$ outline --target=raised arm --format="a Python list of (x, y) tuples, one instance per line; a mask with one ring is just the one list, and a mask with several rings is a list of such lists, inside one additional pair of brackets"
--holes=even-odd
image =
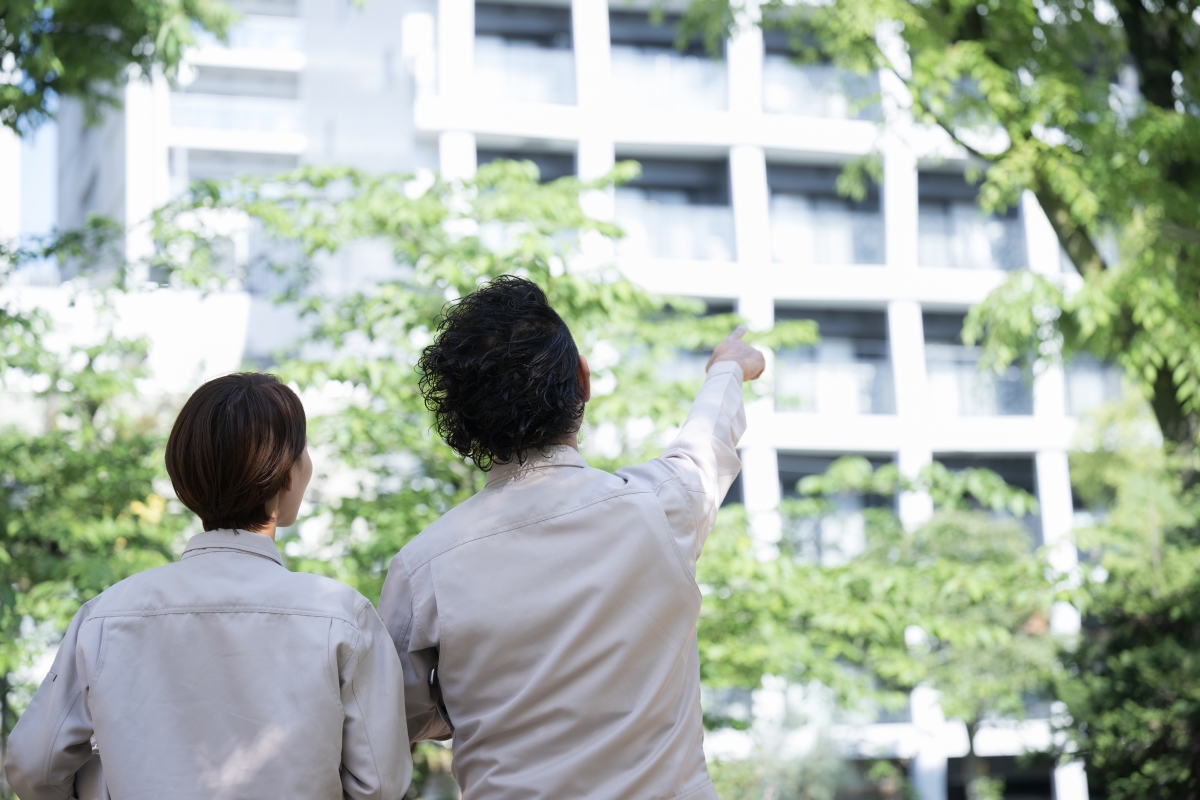
[(708, 375), (679, 433), (660, 457), (648, 463), (619, 470), (616, 475), (643, 483), (648, 482), (654, 487), (680, 551), (694, 564), (715, 521), (717, 510), (741, 468), (736, 446), (746, 427), (742, 396), (742, 381), (759, 378), (766, 366), (761, 353), (743, 341), (746, 329), (740, 326), (715, 349), (707, 367)]
[(96, 637), (91, 653), (98, 652), (99, 623), (86, 627), (90, 605), (85, 604), (76, 615), (63, 638), (54, 662), (26, 710), (11, 733), (4, 767), (10, 785), (22, 800), (60, 800), (74, 796), (75, 773), (92, 757), (91, 739), (94, 732), (87, 701), (88, 679), (79, 646), (81, 638)]

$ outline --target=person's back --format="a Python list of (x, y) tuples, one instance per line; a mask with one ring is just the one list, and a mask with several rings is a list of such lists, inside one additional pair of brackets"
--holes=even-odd
[[(289, 389), (256, 376), (229, 376), (232, 392), (207, 384), (185, 407), (168, 446), (168, 466), (181, 499), (204, 517), (206, 531), (191, 538), (179, 562), (134, 575), (87, 602), (73, 620), (51, 670), (13, 732), (5, 769), (22, 800), (72, 796), (77, 773), (92, 754), (93, 736), (103, 763), (103, 780), (114, 798), (252, 799), (283, 798), (400, 800), (407, 788), (412, 769), (401, 715), (403, 706), (401, 667), (382, 624), (367, 598), (335, 580), (287, 571), (272, 538), (276, 524), (293, 522), (311, 467), (303, 442), (303, 410)], [(255, 425), (229, 424), (241, 390), (267, 394), (264, 403), (242, 415)], [(267, 406), (292, 406), (279, 429), (256, 438), (253, 431)], [(196, 443), (218, 428), (230, 434), (220, 447), (201, 448)], [(231, 520), (247, 523), (241, 530), (219, 524)], [(279, 467), (271, 464), (272, 453), (283, 453)]]
[[(490, 468), (486, 488), (433, 524), (396, 555), (379, 606), (405, 665), (410, 738), (454, 738), (454, 771), (467, 800), (550, 798), (716, 798), (704, 762), (696, 627), (701, 601), (694, 567), (723, 496), (740, 469), (735, 444), (744, 427), (741, 398), (742, 366), (729, 361), (714, 366), (683, 430), (661, 458), (611, 474), (588, 467), (568, 436), (565, 443), (534, 446)], [(516, 281), (503, 282), (494, 291), (499, 307), (518, 308), (541, 293)], [(478, 324), (452, 316), (432, 354), (452, 362), (455, 336)], [(496, 345), (506, 359), (538, 361), (500, 339)], [(586, 362), (580, 362), (578, 414), (587, 398)], [(452, 371), (426, 357), (426, 377)], [(470, 329), (464, 341), (494, 340), (497, 336)], [(503, 452), (503, 443), (476, 434), (474, 440)], [(455, 396), (456, 388), (429, 384), (425, 388)], [(534, 340), (517, 325), (511, 339)], [(494, 418), (492, 431), (513, 427)], [(479, 375), (485, 386), (491, 372), (485, 364)], [(569, 350), (560, 360), (577, 360)]]

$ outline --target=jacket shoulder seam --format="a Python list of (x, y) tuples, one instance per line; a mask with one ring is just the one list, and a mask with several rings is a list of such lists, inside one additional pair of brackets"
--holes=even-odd
[(102, 611), (93, 615), (91, 619), (145, 617), (198, 614), (236, 614), (240, 613), (253, 614), (277, 614), (339, 620), (348, 623), (357, 630), (357, 621), (341, 613), (268, 606), (182, 606), (168, 609), (139, 609)]
[(424, 558), (413, 566), (409, 574), (424, 567), (433, 560), (460, 547), (488, 538), (575, 513), (582, 510), (618, 497), (639, 494), (652, 494), (652, 490), (639, 488), (631, 490), (626, 488), (619, 491), (615, 491), (598, 498), (562, 511), (544, 515), (501, 528), (482, 532), (476, 535), (443, 548)]

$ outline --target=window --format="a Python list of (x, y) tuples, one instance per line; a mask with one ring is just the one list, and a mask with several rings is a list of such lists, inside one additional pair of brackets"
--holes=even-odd
[[(953, 472), (969, 469), (986, 469), (996, 473), (1010, 486), (1021, 489), (1036, 498), (1038, 493), (1035, 461), (1033, 457), (1024, 455), (948, 454), (939, 455), (935, 454), (934, 459)], [(1030, 532), (1034, 546), (1041, 546), (1042, 536), (1040, 517), (1036, 515), (1030, 515), (1021, 520)], [(1002, 512), (997, 516), (1006, 516), (1008, 512)]]
[[(863, 511), (867, 508), (893, 507), (894, 498), (873, 496), (847, 495), (834, 498), (835, 511), (830, 515), (818, 518), (789, 514), (785, 503), (783, 509), (783, 545), (791, 550), (794, 557), (805, 562), (831, 566), (844, 563), (862, 552), (866, 544), (866, 531)], [(803, 478), (824, 473), (839, 456), (792, 453), (779, 453), (778, 458), (781, 492), (785, 500), (800, 497), (797, 485)], [(867, 459), (875, 469), (891, 462), (891, 458), (874, 456)]]
[(477, 3), (475, 11), (475, 80), (480, 98), (556, 104), (574, 104), (576, 95), (571, 13), (569, 7), (529, 6), (486, 3)]
[(772, 250), (775, 261), (811, 265), (883, 264), (885, 260), (884, 222), (881, 208), (879, 187), (872, 182), (863, 200), (855, 201), (839, 196), (835, 185), (842, 168), (835, 166), (805, 166), (769, 164), (767, 170), (771, 199), (770, 213)]
[(858, 75), (828, 63), (799, 64), (795, 61), (789, 33), (777, 30), (765, 30), (764, 34), (763, 89), (763, 110), (768, 113), (789, 114), (819, 117), (878, 120), (882, 117), (879, 101), (880, 88), (877, 74)]
[(497, 160), (532, 161), (538, 168), (541, 182), (549, 182), (563, 177), (576, 175), (576, 159), (574, 153), (561, 153), (540, 151), (501, 150), (495, 149), (479, 149), (477, 153), (477, 164), (482, 165)]
[(728, 82), (725, 64), (710, 57), (699, 39), (693, 40), (682, 52), (675, 47), (678, 34), (679, 15), (665, 15), (661, 24), (654, 24), (646, 12), (610, 11), (611, 60), (614, 97), (630, 107), (662, 111), (679, 110), (725, 110), (728, 104)]
[(821, 340), (816, 346), (783, 350), (777, 356), (775, 402), (776, 410), (836, 414), (895, 414), (894, 380), (889, 348), (886, 312), (881, 312), (780, 307), (776, 309), (776, 320), (807, 319), (817, 323)]
[(1030, 379), (1019, 364), (1010, 365), (1003, 374), (978, 369), (980, 348), (965, 346), (960, 339), (964, 314), (928, 313), (923, 314), (926, 359), (931, 409), (935, 415), (965, 416), (1032, 415), (1033, 405)]
[(1023, 226), (1016, 207), (1010, 208), (1002, 215), (986, 215), (978, 206), (978, 186), (967, 183), (961, 173), (920, 172), (918, 177), (919, 217), (918, 259), (921, 266), (952, 268), (1013, 270), (1026, 267), (1028, 262)]
[(638, 178), (616, 191), (616, 219), (627, 235), (618, 244), (618, 252), (624, 256), (732, 261), (735, 256), (734, 224), (730, 200), (728, 160), (682, 160), (648, 158), (639, 160), (643, 170)]

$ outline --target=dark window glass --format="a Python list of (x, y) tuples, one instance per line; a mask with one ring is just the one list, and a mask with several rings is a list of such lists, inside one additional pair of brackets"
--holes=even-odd
[(541, 151), (533, 151), (479, 149), (477, 153), (477, 163), (481, 165), (497, 160), (531, 161), (538, 167), (541, 181), (548, 182), (559, 178), (576, 175), (576, 157), (574, 153), (557, 153)]
[(572, 45), (572, 27), (571, 12), (569, 8), (483, 3), (477, 3), (475, 9), (475, 32), (477, 36), (495, 36), (510, 40), (530, 42), (546, 47), (569, 49)]

